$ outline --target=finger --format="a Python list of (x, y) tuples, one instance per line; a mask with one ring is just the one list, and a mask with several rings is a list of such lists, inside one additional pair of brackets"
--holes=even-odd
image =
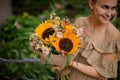
[(59, 67), (52, 66), (51, 68), (54, 69), (59, 69)]

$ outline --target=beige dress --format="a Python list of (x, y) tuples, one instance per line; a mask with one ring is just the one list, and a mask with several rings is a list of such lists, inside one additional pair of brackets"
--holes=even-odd
[[(92, 42), (86, 38), (84, 38), (84, 42), (82, 47), (81, 47), (80, 51), (76, 57), (78, 62), (88, 65), (94, 66), (97, 72), (104, 77), (111, 78), (112, 76), (112, 78), (117, 76), (117, 63), (118, 59), (117, 59), (113, 61), (110, 60), (105, 57), (104, 55), (110, 53), (114, 53), (118, 54), (119, 53), (120, 55), (120, 42), (119, 38), (118, 40), (103, 42), (98, 42), (96, 43)], [(70, 74), (70, 80), (98, 80), (96, 79), (91, 77), (84, 74), (77, 70), (73, 68), (72, 67)]]
[[(102, 32), (99, 32), (99, 30), (97, 36), (95, 33), (94, 36), (95, 38), (94, 39), (98, 41), (94, 41), (89, 38), (89, 34), (91, 36), (89, 33), (89, 29), (87, 34), (86, 32), (83, 36), (82, 45), (79, 51), (79, 52), (76, 57), (77, 61), (84, 64), (88, 65), (93, 66), (96, 70), (101, 76), (105, 77), (105, 80), (107, 80), (107, 78), (115, 78), (117, 75), (117, 63), (119, 59), (120, 61), (120, 32), (113, 26), (111, 25), (113, 24), (109, 24), (109, 27), (108, 25), (104, 31), (104, 28)], [(69, 74), (70, 75), (70, 79), (68, 80), (98, 80), (94, 78), (84, 74), (78, 70), (73, 68), (72, 68)], [(83, 25), (87, 23), (85, 19), (87, 18), (83, 18), (82, 21), (78, 20), (78, 25), (81, 26), (85, 26), (87, 25)], [(118, 56), (113, 60), (109, 58), (112, 58), (108, 56), (111, 54), (115, 54)], [(86, 29), (89, 27), (85, 27)], [(98, 34), (100, 33), (100, 35)]]
[[(107, 78), (113, 78), (117, 77), (117, 63), (119, 59), (120, 61), (120, 33), (117, 29), (113, 27), (108, 27), (111, 29), (106, 29), (106, 31), (102, 33), (106, 36), (105, 37), (103, 40), (99, 40), (100, 38), (100, 36), (96, 36), (98, 40), (99, 41), (94, 41), (90, 40), (89, 36), (88, 38), (89, 33), (88, 32), (88, 36), (86, 32), (85, 35), (83, 35), (82, 45), (78, 53), (77, 54), (76, 58), (77, 60), (76, 59), (77, 62), (92, 66), (95, 68), (98, 73), (99, 74), (104, 77), (105, 77), (105, 80), (107, 80)], [(71, 68), (71, 71), (69, 73), (69, 80), (98, 80), (85, 74), (74, 68)], [(116, 54), (117, 56), (114, 60), (110, 59), (109, 55), (111, 54)], [(61, 71), (61, 75), (62, 74), (64, 74), (64, 70), (63, 73)]]

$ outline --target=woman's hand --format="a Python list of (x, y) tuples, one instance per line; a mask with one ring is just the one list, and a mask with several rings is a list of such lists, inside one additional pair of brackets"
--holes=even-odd
[(60, 71), (62, 68), (56, 65), (51, 65), (51, 69), (54, 71)]

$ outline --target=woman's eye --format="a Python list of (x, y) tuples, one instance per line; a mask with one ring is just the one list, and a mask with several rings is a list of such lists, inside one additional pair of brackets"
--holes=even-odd
[(110, 7), (106, 6), (100, 6), (104, 9), (108, 9)]
[(116, 10), (116, 7), (112, 7), (111, 11), (112, 10)]

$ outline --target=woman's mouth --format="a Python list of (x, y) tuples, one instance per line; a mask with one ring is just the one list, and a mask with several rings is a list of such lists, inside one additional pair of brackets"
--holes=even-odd
[(103, 20), (108, 21), (112, 18), (107, 16), (102, 16)]

